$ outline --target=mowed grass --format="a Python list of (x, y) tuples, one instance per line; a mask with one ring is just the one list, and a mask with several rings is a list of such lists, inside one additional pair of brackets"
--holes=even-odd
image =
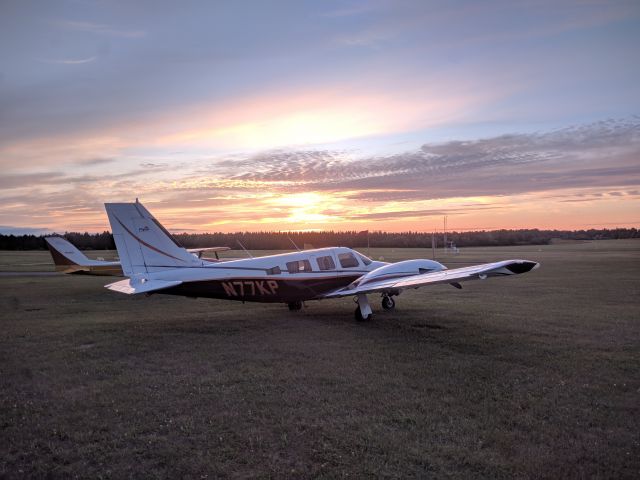
[[(466, 283), (462, 291), (443, 285), (402, 293), (393, 312), (382, 312), (378, 298), (372, 296), (375, 318), (371, 323), (355, 323), (351, 299), (309, 303), (302, 312), (289, 312), (283, 305), (253, 304), (163, 296), (127, 297), (102, 288), (111, 278), (72, 276), (35, 276), (1, 277), (0, 372), (0, 477), (163, 478), (247, 477), (536, 478), (638, 478), (640, 474), (640, 241), (602, 241), (541, 246), (464, 249), (460, 254), (438, 259), (452, 266), (509, 258), (524, 258), (542, 262), (542, 268), (526, 275)], [(48, 263), (48, 252), (0, 252), (0, 264), (32, 263)], [(372, 250), (371, 256), (388, 260), (431, 256), (431, 250), (401, 249)]]

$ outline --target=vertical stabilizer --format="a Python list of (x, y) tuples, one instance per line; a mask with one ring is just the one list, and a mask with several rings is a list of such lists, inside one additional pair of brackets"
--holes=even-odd
[(202, 262), (193, 255), (178, 245), (169, 233), (144, 207), (140, 202), (134, 203), (109, 203), (105, 205), (114, 238), (124, 273), (128, 276), (173, 268), (202, 266)]
[(122, 272), (119, 262), (115, 261), (107, 261), (93, 260), (87, 257), (73, 245), (65, 239), (61, 237), (46, 237), (45, 240), (54, 262), (56, 271), (69, 274), (85, 274), (96, 275), (121, 276)]
[(46, 237), (45, 240), (57, 269), (61, 268), (65, 269), (70, 266), (88, 266), (91, 262), (89, 258), (87, 257), (73, 245), (65, 239), (61, 237)]

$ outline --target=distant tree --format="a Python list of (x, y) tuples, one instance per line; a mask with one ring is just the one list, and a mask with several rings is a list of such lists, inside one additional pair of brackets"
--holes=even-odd
[[(240, 249), (239, 242), (248, 249), (257, 250), (293, 250), (292, 241), (301, 248), (306, 244), (310, 244), (317, 248), (329, 246), (366, 247), (368, 241), (371, 247), (392, 248), (431, 248), (431, 232), (395, 232), (369, 231), (368, 236), (357, 231), (285, 232), (275, 231), (258, 232), (212, 233), (181, 233), (174, 235), (175, 241), (185, 248), (193, 248), (213, 246), (225, 246), (235, 249)], [(532, 245), (548, 244), (552, 239), (585, 240), (640, 238), (638, 228), (617, 228), (615, 229), (596, 229), (569, 231), (565, 230), (541, 230), (535, 229), (453, 232), (447, 232), (447, 238), (459, 247), (481, 246)], [(115, 244), (111, 232), (93, 233), (66, 232), (63, 236), (80, 249), (107, 250), (115, 250)], [(34, 250), (47, 248), (43, 236), (25, 235), (20, 236), (0, 234), (0, 250)], [(438, 234), (438, 244), (442, 246), (442, 234)]]

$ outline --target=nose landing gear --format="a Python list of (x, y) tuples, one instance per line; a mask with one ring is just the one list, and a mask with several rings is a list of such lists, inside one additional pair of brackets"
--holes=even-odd
[(368, 321), (373, 318), (373, 314), (366, 295), (364, 294), (359, 294), (355, 299), (355, 301), (358, 305), (355, 310), (354, 314), (356, 321)]
[(395, 308), (395, 302), (392, 297), (387, 295), (383, 295), (382, 300), (382, 306), (384, 310), (391, 310)]

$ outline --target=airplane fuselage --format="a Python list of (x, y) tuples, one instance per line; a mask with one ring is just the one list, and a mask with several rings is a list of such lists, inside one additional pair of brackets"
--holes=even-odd
[(172, 281), (179, 278), (184, 283), (163, 290), (157, 293), (194, 297), (213, 298), (253, 302), (281, 302), (285, 303), (315, 299), (326, 293), (348, 285), (368, 272), (387, 264), (383, 262), (374, 261), (346, 247), (335, 247), (215, 263), (203, 262), (201, 267), (190, 267), (166, 270), (155, 266), (150, 274), (154, 280)]

